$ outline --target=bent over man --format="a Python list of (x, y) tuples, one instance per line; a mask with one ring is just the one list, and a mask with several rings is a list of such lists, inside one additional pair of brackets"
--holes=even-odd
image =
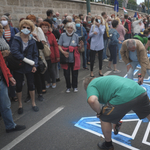
[(102, 131), (105, 138), (105, 142), (103, 143), (98, 143), (98, 147), (103, 150), (114, 150), (114, 147), (112, 143), (111, 137), (112, 127), (112, 122), (115, 126), (129, 111), (133, 110), (137, 115), (140, 119), (142, 119), (146, 117), (150, 120), (150, 108), (149, 99), (145, 90), (145, 89), (132, 80), (118, 76), (113, 75), (109, 75), (111, 76), (108, 76), (96, 78), (87, 77), (84, 81), (84, 87), (87, 93), (87, 101), (92, 109), (97, 113), (97, 117), (100, 118)]

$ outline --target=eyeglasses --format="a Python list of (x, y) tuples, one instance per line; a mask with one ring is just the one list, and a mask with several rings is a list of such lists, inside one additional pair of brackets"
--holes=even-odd
[(27, 28), (29, 30), (32, 28), (23, 26), (23, 28)]

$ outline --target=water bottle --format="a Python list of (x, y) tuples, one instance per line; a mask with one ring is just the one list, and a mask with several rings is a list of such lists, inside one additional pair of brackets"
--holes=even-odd
[(114, 134), (117, 135), (119, 131), (122, 124), (122, 121), (119, 121), (116, 125), (115, 127)]
[(141, 80), (139, 83), (139, 81), (141, 77), (141, 73), (139, 73), (138, 76), (138, 84), (141, 85)]

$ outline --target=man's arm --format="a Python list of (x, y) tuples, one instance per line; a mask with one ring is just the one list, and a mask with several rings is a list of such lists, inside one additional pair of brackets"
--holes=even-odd
[(93, 95), (88, 98), (88, 102), (91, 108), (98, 114), (100, 114), (101, 110), (100, 104), (98, 100), (98, 97)]

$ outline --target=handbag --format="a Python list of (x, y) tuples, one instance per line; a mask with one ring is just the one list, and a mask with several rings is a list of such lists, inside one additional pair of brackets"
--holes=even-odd
[[(61, 51), (60, 52), (60, 64), (73, 63), (74, 63), (74, 52), (69, 52), (69, 48), (66, 52), (67, 52), (69, 53), (69, 57), (67, 59)], [(72, 35), (69, 45), (69, 47), (72, 40), (73, 35)]]
[(44, 47), (43, 52), (45, 57), (49, 57), (51, 54), (50, 48), (49, 47), (47, 43), (43, 45), (45, 46)]
[(47, 62), (46, 61), (43, 53), (42, 50), (39, 50), (39, 57), (38, 64), (38, 68), (41, 74), (44, 74), (47, 69)]
[(18, 70), (24, 66), (24, 62), (21, 60), (15, 58), (12, 54), (11, 52), (6, 58), (8, 68), (11, 70)]
[[(85, 41), (85, 37), (83, 35), (83, 30), (81, 25), (81, 33), (82, 37), (80, 38), (84, 41), (83, 42)], [(79, 48), (79, 53), (83, 53), (85, 51), (84, 46), (80, 49)]]

